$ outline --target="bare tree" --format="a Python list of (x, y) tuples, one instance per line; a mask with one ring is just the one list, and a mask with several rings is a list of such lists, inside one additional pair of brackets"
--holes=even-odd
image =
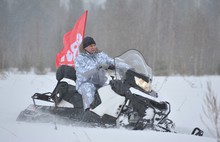
[[(87, 3), (90, 3), (86, 29), (86, 35), (91, 35), (96, 39), (98, 48), (108, 53), (113, 57), (117, 56), (129, 49), (137, 49), (143, 54), (149, 65), (153, 68), (155, 75), (169, 75), (174, 74), (195, 75), (220, 74), (220, 58), (219, 54), (220, 50), (220, 18), (220, 0), (207, 1), (195, 0), (159, 0), (155, 1), (151, 0), (113, 0), (104, 2), (101, 7), (97, 5), (97, 1)], [(63, 1), (65, 0), (28, 0), (0, 0), (0, 68), (4, 70), (13, 67), (23, 70), (27, 70), (42, 63), (42, 67), (55, 69), (55, 62), (56, 54), (62, 49), (63, 43), (63, 35), (71, 29), (79, 16), (84, 12), (83, 5), (85, 1), (79, 0)]]
[(204, 100), (205, 106), (202, 107), (206, 118), (208, 118), (211, 122), (214, 128), (215, 133), (214, 131), (213, 133), (211, 126), (207, 125), (207, 121), (206, 123), (203, 118), (202, 119), (201, 117), (202, 121), (211, 134), (217, 137), (217, 141), (220, 142), (220, 129), (219, 125), (220, 121), (220, 102), (219, 104), (217, 96), (214, 92), (211, 87), (211, 83), (209, 81), (207, 84), (208, 93), (207, 91), (206, 96)]

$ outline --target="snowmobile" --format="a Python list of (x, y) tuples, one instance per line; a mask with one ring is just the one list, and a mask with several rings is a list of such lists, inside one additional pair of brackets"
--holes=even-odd
[[(123, 127), (128, 129), (139, 130), (149, 129), (158, 131), (171, 132), (175, 132), (175, 125), (173, 121), (168, 118), (171, 111), (171, 106), (169, 102), (160, 100), (157, 92), (153, 90), (151, 85), (153, 80), (153, 75), (152, 70), (146, 63), (141, 53), (136, 50), (128, 50), (128, 51), (114, 59), (115, 66), (114, 70), (107, 72), (108, 80), (104, 86), (97, 88), (94, 100), (90, 107), (90, 111), (85, 111), (83, 108), (82, 96), (77, 91), (75, 87), (76, 76), (76, 72), (74, 68), (66, 65), (63, 65), (58, 68), (56, 74), (57, 84), (52, 92), (40, 93), (36, 93), (31, 97), (34, 102), (18, 115), (17, 121), (36, 122), (52, 122), (77, 125), (77, 124), (81, 125), (90, 124), (90, 126), (111, 127)], [(203, 136), (203, 131), (198, 128), (194, 129), (192, 134)], [(123, 63), (129, 66), (129, 68), (119, 68), (119, 64)]]

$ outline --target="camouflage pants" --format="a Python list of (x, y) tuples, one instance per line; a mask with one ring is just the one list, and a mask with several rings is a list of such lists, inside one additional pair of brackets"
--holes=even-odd
[(81, 84), (80, 89), (79, 87), (78, 92), (82, 95), (83, 103), (84, 110), (90, 107), (90, 104), (93, 102), (96, 89), (95, 85), (94, 84), (89, 82), (84, 82), (86, 83)]

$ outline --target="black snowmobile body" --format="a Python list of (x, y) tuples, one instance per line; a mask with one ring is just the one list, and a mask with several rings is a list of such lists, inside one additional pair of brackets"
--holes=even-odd
[[(175, 132), (173, 121), (167, 118), (171, 111), (169, 102), (158, 100), (158, 94), (151, 88), (152, 76), (152, 70), (146, 63), (142, 55), (137, 50), (130, 50), (115, 59), (115, 70), (110, 73), (108, 84), (97, 89), (94, 102), (90, 105), (90, 110), (86, 111), (83, 108), (82, 96), (77, 91), (75, 87), (76, 75), (75, 69), (69, 66), (63, 65), (58, 68), (56, 74), (57, 84), (52, 92), (43, 93), (36, 93), (32, 96), (33, 102), (30, 106), (19, 114), (17, 121), (36, 122), (62, 123), (64, 124), (83, 125), (88, 124), (91, 126), (116, 127), (125, 127), (129, 129), (139, 130), (150, 129), (158, 131)], [(130, 67), (125, 69), (118, 68), (119, 63), (125, 63)], [(49, 106), (41, 105), (37, 104), (36, 101), (41, 101), (49, 103)], [(202, 131), (200, 130), (197, 135), (201, 135)], [(69, 80), (74, 82), (70, 84)]]

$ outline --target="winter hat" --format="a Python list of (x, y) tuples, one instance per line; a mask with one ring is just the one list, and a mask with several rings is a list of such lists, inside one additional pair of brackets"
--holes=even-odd
[(83, 48), (85, 48), (92, 44), (96, 44), (93, 38), (91, 37), (85, 37), (83, 40)]

